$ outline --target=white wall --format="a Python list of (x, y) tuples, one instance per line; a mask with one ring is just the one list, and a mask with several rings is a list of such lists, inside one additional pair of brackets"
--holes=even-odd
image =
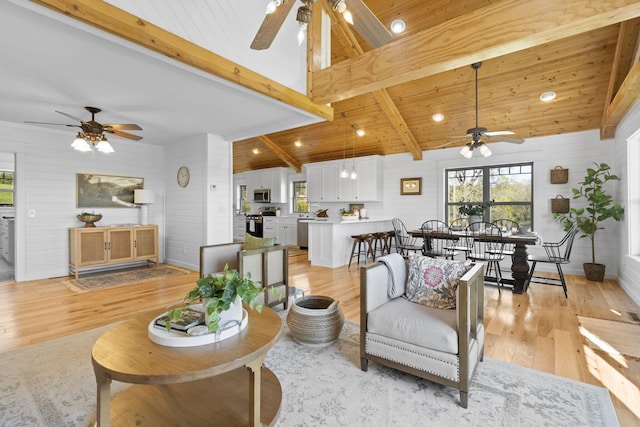
[[(81, 153), (69, 147), (75, 134), (66, 130), (57, 130), (0, 122), (0, 151), (16, 153), (15, 214), (16, 238), (16, 281), (64, 276), (68, 274), (68, 228), (82, 226), (75, 216), (83, 210), (76, 208), (76, 173), (92, 173), (140, 177), (144, 178), (145, 189), (153, 189), (159, 202), (149, 205), (149, 222), (159, 225), (159, 251), (162, 260), (164, 235), (163, 210), (162, 206), (164, 179), (164, 150), (143, 143), (112, 138), (111, 142), (116, 152), (108, 155), (101, 153)], [(130, 208), (94, 209), (104, 215), (98, 225), (107, 225), (139, 222), (139, 210)], [(28, 210), (35, 210), (35, 217), (27, 217)]]
[(629, 176), (629, 167), (640, 168), (636, 158), (627, 162), (627, 139), (640, 129), (640, 102), (638, 102), (626, 116), (617, 128), (615, 140), (615, 162), (616, 174), (623, 180), (619, 188), (618, 199), (625, 208), (625, 216), (617, 233), (614, 237), (618, 239), (619, 255), (617, 260), (618, 280), (623, 289), (627, 292), (636, 303), (640, 305), (640, 257), (630, 255), (629, 239), (640, 239), (640, 236), (630, 234), (628, 210), (629, 203), (627, 190), (627, 184), (631, 186), (638, 186), (640, 182), (628, 182)]
[[(201, 245), (232, 242), (232, 172), (231, 143), (213, 135), (201, 135), (182, 141), (178, 141), (172, 146), (166, 149), (166, 174), (165, 178), (166, 192), (165, 214), (166, 222), (166, 262), (199, 271), (199, 249)], [(179, 187), (176, 180), (177, 172), (180, 166), (188, 166), (191, 175), (189, 185), (184, 188)]]

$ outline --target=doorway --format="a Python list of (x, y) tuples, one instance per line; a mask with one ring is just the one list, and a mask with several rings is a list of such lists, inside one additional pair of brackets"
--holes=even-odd
[(15, 259), (15, 202), (14, 182), (15, 172), (15, 153), (0, 152), (0, 282), (15, 280), (15, 269), (14, 265)]

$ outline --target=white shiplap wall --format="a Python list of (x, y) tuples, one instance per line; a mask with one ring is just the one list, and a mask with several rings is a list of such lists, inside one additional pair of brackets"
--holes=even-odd
[[(109, 155), (98, 153), (81, 153), (69, 148), (74, 136), (73, 132), (0, 122), (0, 151), (16, 153), (16, 223), (16, 279), (20, 281), (68, 275), (68, 228), (83, 225), (74, 218), (83, 209), (76, 209), (75, 173), (94, 173), (141, 177), (145, 179), (145, 188), (155, 190), (157, 203), (149, 205), (149, 222), (159, 225), (159, 248), (162, 260), (163, 249), (163, 234), (164, 150), (144, 143), (111, 138), (111, 142), (116, 152)], [(98, 225), (138, 223), (139, 210), (128, 208), (95, 209), (104, 216)], [(27, 217), (28, 210), (35, 210), (35, 217)]]
[[(427, 219), (443, 219), (445, 190), (444, 172), (445, 168), (479, 165), (494, 165), (530, 161), (534, 161), (534, 228), (546, 241), (558, 241), (564, 234), (561, 225), (553, 220), (551, 213), (551, 199), (560, 194), (570, 198), (572, 188), (582, 179), (587, 168), (595, 161), (608, 163), (614, 165), (614, 141), (600, 141), (597, 130), (577, 133), (531, 139), (520, 145), (501, 143), (489, 145), (494, 154), (488, 158), (476, 157), (466, 159), (459, 155), (459, 148), (427, 151), (423, 153), (423, 160), (414, 162), (408, 153), (384, 157), (384, 202), (366, 204), (370, 216), (400, 217), (409, 228), (417, 228)], [(607, 277), (614, 277), (617, 273), (618, 240), (615, 235), (620, 224), (610, 220), (605, 224), (608, 230), (597, 236), (597, 260), (607, 264)], [(566, 273), (583, 275), (582, 264), (590, 258), (590, 250), (587, 239), (576, 239), (572, 256), (572, 263), (563, 269)], [(400, 178), (422, 177), (423, 189), (421, 196), (400, 196)], [(550, 172), (557, 164), (569, 169), (569, 180), (568, 184), (550, 185)], [(541, 266), (541, 270), (555, 271), (555, 266)], [(532, 248), (533, 253), (541, 248)], [(617, 188), (613, 188), (614, 193), (618, 193)], [(576, 202), (572, 201), (572, 206), (577, 206)]]
[[(623, 183), (619, 189), (618, 195), (620, 203), (625, 207), (625, 217), (617, 234), (613, 237), (619, 240), (620, 255), (617, 260), (618, 274), (618, 280), (622, 287), (639, 306), (640, 304), (640, 257), (630, 255), (629, 248), (629, 240), (633, 238), (637, 242), (640, 237), (637, 233), (638, 228), (630, 229), (629, 224), (629, 211), (628, 186), (639, 186), (640, 182), (629, 182), (629, 168), (635, 168), (636, 172), (640, 166), (639, 158), (627, 159), (628, 139), (640, 129), (640, 102), (638, 102), (626, 116), (617, 128), (615, 140), (615, 165), (617, 175), (621, 177)], [(637, 139), (633, 143), (638, 144)]]
[[(232, 211), (231, 190), (231, 143), (213, 135), (203, 135), (182, 141), (178, 141), (172, 146), (167, 148), (166, 175), (166, 202), (165, 206), (166, 224), (166, 262), (195, 270), (199, 270), (199, 249), (201, 245), (232, 242), (231, 215)], [(178, 187), (176, 180), (177, 171), (180, 166), (188, 166), (191, 175), (190, 182), (186, 188)], [(215, 185), (215, 190), (211, 190), (211, 185)]]

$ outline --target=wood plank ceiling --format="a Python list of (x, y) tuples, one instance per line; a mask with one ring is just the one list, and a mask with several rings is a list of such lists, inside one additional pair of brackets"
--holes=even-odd
[[(385, 155), (410, 152), (415, 160), (421, 157), (420, 150), (432, 150), (452, 142), (448, 147), (464, 145), (467, 140), (452, 140), (450, 136), (463, 136), (475, 123), (474, 72), (469, 64), (481, 59), (483, 64), (479, 71), (479, 124), (492, 130), (512, 130), (520, 139), (602, 128), (602, 136), (611, 138), (622, 115), (638, 98), (636, 73), (628, 72), (637, 61), (638, 19), (617, 23), (568, 27), (567, 37), (556, 31), (547, 42), (533, 42), (528, 49), (506, 48), (507, 54), (482, 55), (452, 69), (334, 102), (334, 120), (254, 138), (234, 142), (234, 172), (282, 166), (315, 162), (342, 158), (346, 150), (346, 156)], [(494, 41), (500, 26), (525, 21), (521, 16), (512, 16), (509, 22), (500, 21), (499, 7), (520, 10), (511, 3), (486, 0), (461, 1), (449, 0), (426, 1), (422, 0), (368, 0), (367, 5), (387, 27), (395, 18), (402, 18), (407, 23), (407, 32), (393, 38), (392, 45), (375, 50), (405, 46), (431, 29), (436, 29), (438, 41), (451, 40), (449, 51), (471, 49)], [(371, 50), (359, 36), (341, 23), (340, 18), (334, 15), (332, 21), (332, 66), (348, 61)], [(564, 5), (569, 11), (568, 15), (557, 19), (581, 20), (585, 2), (570, 2)], [(462, 38), (446, 32), (460, 30), (465, 22), (483, 22), (465, 30), (463, 39), (469, 46), (453, 45)], [(540, 102), (539, 95), (546, 91), (556, 91), (559, 97), (548, 103)], [(631, 4), (624, 12), (626, 18), (640, 15), (640, 4)], [(606, 110), (628, 75), (624, 94), (620, 94), (607, 117)], [(530, 11), (542, 9), (549, 1), (524, 2)], [(528, 21), (534, 16), (540, 26), (553, 25), (553, 15), (546, 22), (537, 14), (529, 13)], [(393, 53), (400, 64), (406, 64), (407, 51), (399, 49)], [(593, 2), (606, 10), (618, 7), (620, 2)], [(366, 131), (364, 138), (354, 137), (353, 125)], [(431, 119), (434, 113), (444, 114), (445, 119), (438, 123)], [(524, 39), (531, 34), (524, 32), (518, 36)], [(384, 62), (392, 69), (395, 61)], [(616, 104), (631, 104), (619, 109)], [(590, 28), (583, 32), (578, 28)]]
[[(479, 125), (492, 131), (511, 130), (519, 139), (597, 129), (603, 138), (613, 138), (616, 126), (640, 96), (640, 64), (637, 60), (640, 1), (628, 0), (417, 0), (367, 0), (366, 4), (387, 27), (395, 18), (403, 18), (408, 30), (374, 51), (337, 16), (331, 11), (331, 67), (318, 69), (319, 25), (311, 25), (309, 48), (309, 97), (305, 97), (199, 48), (135, 17), (109, 7), (102, 2), (86, 0), (31, 0), (200, 69), (327, 118), (326, 122), (234, 142), (234, 172), (289, 165), (297, 170), (306, 163), (377, 154), (410, 153), (413, 159), (422, 159), (423, 151), (464, 145), (468, 140), (450, 138), (465, 135), (476, 123), (474, 73), (469, 64), (482, 61), (479, 71)], [(546, 91), (556, 91), (559, 97), (548, 103), (540, 102), (539, 95)], [(321, 8), (327, 8), (324, 0), (313, 5), (315, 24)], [(364, 138), (353, 137), (355, 127), (365, 130)], [(431, 120), (434, 113), (445, 115), (440, 123)]]

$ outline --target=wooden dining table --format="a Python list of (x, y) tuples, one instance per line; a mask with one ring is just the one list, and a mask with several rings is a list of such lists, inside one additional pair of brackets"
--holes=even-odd
[[(529, 267), (527, 246), (536, 244), (539, 240), (539, 236), (535, 232), (521, 233), (506, 233), (499, 236), (482, 234), (481, 232), (471, 234), (475, 238), (480, 238), (484, 240), (493, 240), (507, 244), (514, 244), (514, 253), (512, 257), (511, 278), (503, 277), (502, 282), (511, 286), (513, 292), (520, 294), (524, 293), (528, 286)], [(412, 237), (421, 238), (428, 237), (441, 239), (458, 240), (465, 238), (470, 237), (466, 231), (454, 231), (450, 232), (439, 230), (424, 230), (419, 229), (407, 231)]]

